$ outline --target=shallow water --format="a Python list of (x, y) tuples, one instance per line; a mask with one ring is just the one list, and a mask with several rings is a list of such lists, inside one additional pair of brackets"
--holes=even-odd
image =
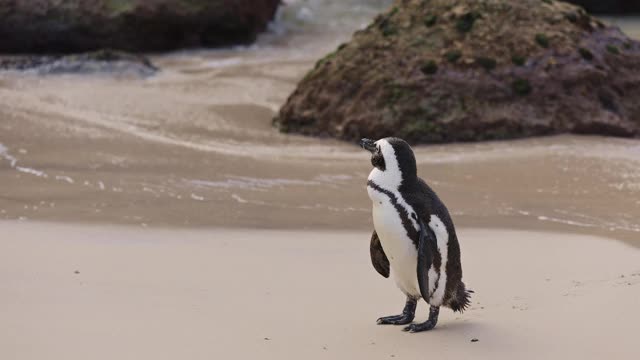
[[(319, 1), (297, 1), (283, 10), (278, 24), (254, 46), (212, 51), (197, 50), (154, 56), (153, 61), (163, 69), (159, 75), (149, 78), (93, 76), (41, 76), (0, 73), (0, 219), (79, 221), (136, 224), (143, 226), (209, 226), (279, 228), (371, 228), (370, 204), (364, 187), (370, 166), (367, 154), (351, 143), (278, 134), (271, 126), (272, 117), (301, 78), (321, 56), (345, 40), (390, 1), (368, 2), (352, 0), (340, 3)], [(466, 226), (560, 230), (605, 235), (640, 244), (640, 141), (600, 137), (559, 136), (513, 141), (416, 147), (420, 175), (430, 183), (448, 205), (457, 224)], [(613, 19), (631, 33), (640, 35), (640, 19)]]

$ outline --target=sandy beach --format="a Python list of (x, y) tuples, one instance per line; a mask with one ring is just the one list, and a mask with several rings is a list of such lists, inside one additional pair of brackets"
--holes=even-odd
[[(371, 204), (365, 189), (371, 156), (353, 143), (283, 134), (272, 127), (272, 118), (310, 68), (390, 4), (390, 0), (290, 1), (271, 28), (253, 45), (213, 50), (195, 49), (148, 56), (161, 71), (152, 77), (118, 76), (112, 74), (48, 75), (26, 72), (0, 72), (0, 360), (325, 359), (639, 359), (640, 244), (640, 142), (636, 139), (564, 135), (507, 141), (414, 146), (419, 172), (448, 206), (460, 237), (465, 284), (475, 291), (471, 308), (462, 315), (443, 310), (436, 330), (412, 335), (395, 326), (376, 326), (376, 318), (401, 312), (405, 299), (393, 282), (378, 275), (370, 264)], [(640, 37), (640, 17), (606, 17), (633, 37)], [(426, 320), (427, 306), (420, 304), (416, 321)]]
[[(258, 358), (353, 359), (426, 358), (529, 359), (552, 358), (589, 359), (636, 359), (638, 352), (637, 335), (640, 331), (635, 308), (640, 300), (640, 251), (622, 243), (597, 237), (536, 232), (461, 229), (460, 234), (466, 283), (475, 290), (472, 307), (462, 315), (443, 310), (438, 327), (429, 333), (405, 334), (400, 327), (375, 325), (375, 318), (401, 311), (404, 299), (391, 280), (381, 278), (368, 263), (368, 232), (221, 230), (171, 230), (32, 223), (2, 222), (0, 248), (0, 313), (0, 359), (237, 359)], [(418, 306), (418, 322), (426, 319), (426, 305)]]

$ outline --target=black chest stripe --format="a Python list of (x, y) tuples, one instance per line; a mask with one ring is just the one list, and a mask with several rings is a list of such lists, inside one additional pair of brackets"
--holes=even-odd
[[(373, 189), (387, 196), (396, 210), (399, 214), (404, 228), (408, 236), (412, 241), (417, 248), (419, 239), (418, 233), (410, 219), (406, 209), (400, 205), (397, 198), (395, 194), (381, 187), (371, 180), (368, 180), (367, 185)], [(414, 213), (410, 214), (415, 218), (417, 217)]]

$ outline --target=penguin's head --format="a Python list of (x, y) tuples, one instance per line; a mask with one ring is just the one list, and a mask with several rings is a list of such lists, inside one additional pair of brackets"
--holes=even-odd
[(371, 162), (374, 168), (370, 176), (374, 176), (379, 181), (391, 186), (399, 187), (403, 181), (413, 181), (417, 176), (416, 160), (413, 151), (407, 142), (399, 138), (391, 137), (387, 137), (376, 141), (364, 138), (360, 140), (360, 146), (365, 149), (371, 152)]

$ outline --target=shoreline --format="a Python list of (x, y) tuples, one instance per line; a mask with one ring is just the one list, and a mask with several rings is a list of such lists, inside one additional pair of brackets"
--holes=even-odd
[[(398, 327), (376, 326), (375, 318), (402, 310), (403, 298), (391, 280), (380, 277), (370, 265), (368, 255), (369, 231), (298, 231), (234, 229), (182, 230), (3, 221), (0, 245), (0, 316), (6, 324), (0, 332), (0, 357), (16, 359), (108, 359), (243, 358), (259, 356), (266, 359), (296, 356), (312, 359), (330, 358), (413, 358), (424, 355), (463, 358), (497, 359), (554, 357), (594, 359), (607, 355), (630, 360), (638, 353), (635, 336), (640, 329), (628, 313), (640, 297), (640, 250), (621, 243), (600, 237), (524, 231), (459, 228), (465, 284), (475, 291), (471, 308), (462, 315), (444, 309), (435, 331), (419, 334), (406, 334)], [(426, 319), (426, 305), (419, 305), (416, 322)]]
[[(63, 219), (42, 219), (0, 219), (0, 227), (5, 223), (34, 224), (44, 224), (54, 226), (63, 226), (71, 224), (84, 227), (117, 227), (145, 230), (174, 231), (245, 231), (276, 231), (299, 232), (305, 231), (322, 232), (366, 232), (373, 229), (373, 224), (356, 223), (349, 226), (343, 222), (334, 224), (312, 224), (280, 223), (270, 226), (263, 223), (256, 224), (242, 223), (237, 223), (222, 225), (214, 223), (210, 224), (188, 224), (132, 222), (131, 223), (123, 222), (114, 223), (107, 219), (99, 220), (79, 220), (75, 218)], [(486, 219), (453, 216), (454, 223), (457, 228), (492, 231), (536, 232), (542, 234), (554, 234), (595, 237), (610, 241), (620, 242), (633, 248), (640, 249), (640, 232), (628, 230), (610, 230), (598, 228), (591, 226), (581, 226), (551, 219), (533, 219), (526, 217), (509, 217), (504, 226), (495, 225), (501, 221), (496, 220), (487, 222)]]

